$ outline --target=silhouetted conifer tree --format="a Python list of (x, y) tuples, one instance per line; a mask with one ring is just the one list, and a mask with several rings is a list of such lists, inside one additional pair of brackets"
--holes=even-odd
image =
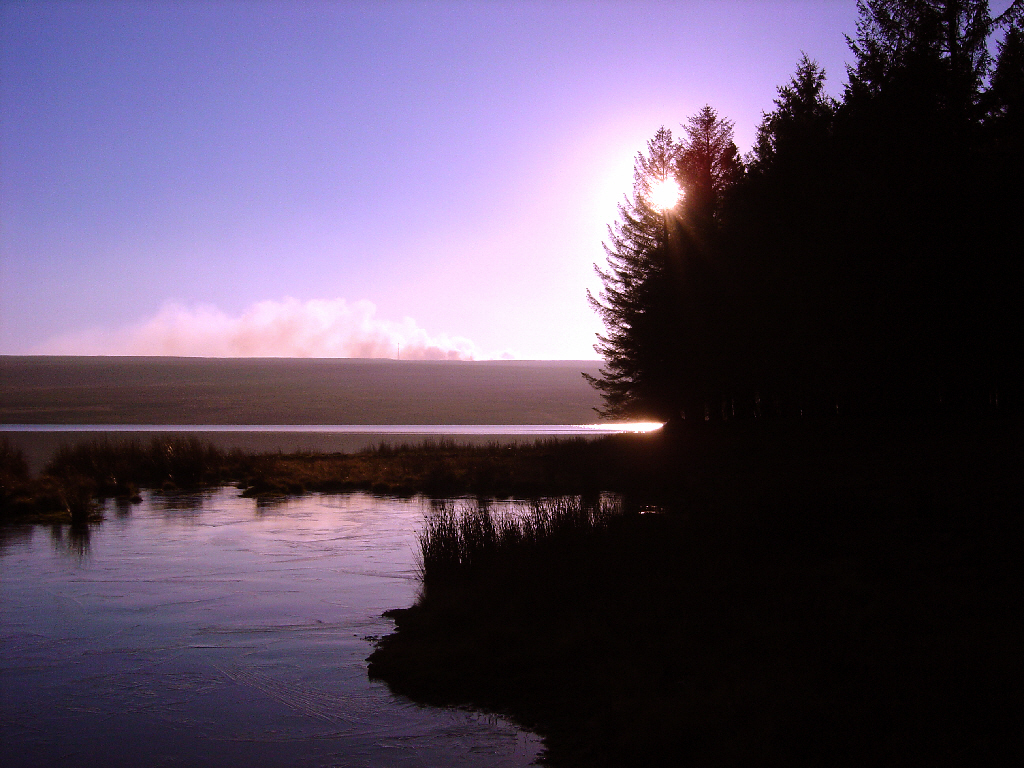
[(825, 70), (804, 54), (798, 63), (796, 72), (787, 85), (779, 87), (774, 110), (765, 114), (757, 130), (754, 146), (748, 159), (748, 169), (753, 175), (762, 176), (773, 173), (794, 173), (801, 176), (807, 173), (821, 157), (831, 132), (836, 103), (824, 93)]
[(976, 208), (985, 237), (976, 247), (986, 254), (987, 274), (984, 287), (985, 354), (991, 369), (988, 396), (991, 405), (1012, 405), (1016, 397), (1018, 408), (1024, 396), (1024, 272), (1018, 223), (1024, 206), (1024, 33), (1019, 25), (1024, 21), (1024, 3), (1017, 2), (1000, 20), (1009, 25), (999, 45), (990, 87), (986, 94), (988, 111), (985, 122), (985, 171)]
[(744, 170), (733, 137), (733, 123), (719, 116), (712, 107), (706, 105), (684, 124), (678, 164), (679, 177), (686, 192), (680, 212), (680, 233), (674, 242), (672, 275), (676, 283), (677, 321), (673, 334), (676, 339), (676, 397), (672, 414), (693, 420), (727, 418), (731, 413), (729, 392), (737, 375), (735, 342), (736, 296), (732, 289), (735, 283), (728, 261), (723, 258), (722, 231), (726, 196), (743, 174)]
[(743, 168), (733, 137), (733, 122), (719, 117), (714, 109), (706, 105), (683, 126), (684, 134), (678, 159), (679, 175), (686, 192), (686, 213), (692, 223), (704, 226), (718, 217), (721, 213), (725, 192), (742, 176)]
[(843, 182), (847, 218), (835, 232), (844, 240), (834, 256), (848, 265), (848, 326), (856, 329), (856, 348), (847, 356), (852, 378), (858, 379), (861, 399), (876, 398), (875, 408), (902, 410), (976, 399), (981, 380), (994, 377), (987, 302), (995, 267), (985, 211), (991, 194), (983, 164), (979, 163), (984, 107), (983, 87), (990, 67), (987, 39), (995, 27), (985, 0), (861, 0), (857, 37), (849, 41), (856, 58), (837, 119), (838, 169)]
[(998, 148), (1012, 154), (1021, 152), (1024, 133), (1024, 32), (1016, 25), (1011, 25), (998, 47), (998, 53), (989, 91), (987, 125), (991, 128)]
[[(743, 173), (729, 122), (719, 118), (713, 109), (705, 107), (684, 126), (684, 140), (677, 144), (669, 130), (662, 127), (636, 160), (633, 196), (620, 206), (620, 221), (609, 228), (609, 242), (605, 244), (608, 268), (597, 268), (605, 287), (598, 297), (588, 296), (607, 328), (595, 347), (607, 362), (599, 378), (587, 377), (601, 392), (606, 404), (601, 414), (609, 417), (670, 419), (678, 416), (688, 400), (704, 404), (718, 385), (724, 345), (717, 319), (724, 297), (714, 295), (716, 231), (723, 193)], [(651, 184), (667, 178), (674, 179), (685, 192), (680, 203), (661, 211), (649, 201)]]
[(736, 264), (739, 299), (737, 311), (747, 331), (741, 337), (746, 343), (737, 356), (744, 361), (745, 400), (761, 401), (755, 413), (768, 413), (775, 402), (787, 412), (834, 410), (840, 398), (836, 332), (837, 265), (828, 252), (833, 233), (835, 200), (832, 137), (836, 103), (824, 93), (825, 71), (804, 54), (791, 81), (778, 89), (774, 110), (764, 114), (748, 162), (748, 175), (733, 199), (729, 223), (729, 250)]
[(607, 260), (607, 269), (595, 266), (604, 286), (597, 298), (588, 292), (588, 299), (604, 323), (607, 332), (599, 336), (595, 349), (606, 359), (599, 378), (585, 376), (601, 393), (605, 403), (602, 415), (615, 418), (666, 418), (670, 415), (674, 383), (670, 359), (674, 353), (670, 330), (674, 324), (671, 316), (673, 299), (668, 271), (669, 232), (675, 228), (674, 212), (656, 208), (650, 201), (652, 185), (665, 179), (677, 180), (679, 147), (670, 130), (662, 127), (648, 143), (646, 154), (640, 152), (635, 159), (633, 193), (619, 207), (620, 220), (609, 227), (609, 241), (604, 244)]

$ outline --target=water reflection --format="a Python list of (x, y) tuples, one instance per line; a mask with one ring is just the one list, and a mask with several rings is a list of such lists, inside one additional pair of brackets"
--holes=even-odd
[(0, 558), (4, 555), (8, 549), (24, 545), (32, 541), (34, 527), (30, 525), (18, 524), (13, 525), (0, 525)]
[(161, 513), (166, 520), (195, 521), (203, 510), (210, 505), (215, 492), (210, 490), (202, 491), (186, 491), (154, 492), (150, 498), (152, 509)]
[(284, 513), (290, 510), (290, 497), (284, 496), (261, 496), (254, 499), (255, 503), (255, 511), (258, 516), (262, 517)]
[(202, 494), (150, 494), (126, 516), (108, 515), (103, 525), (51, 527), (52, 545), (37, 546), (29, 529), (0, 529), (0, 659), (0, 739), (5, 745), (4, 765), (114, 764), (212, 764), (391, 766), (526, 766), (536, 756), (538, 739), (504, 722), (463, 712), (420, 708), (390, 695), (385, 685), (367, 680), (365, 658), (373, 647), (366, 637), (388, 634), (394, 625), (380, 616), (387, 609), (410, 605), (417, 592), (415, 535), (430, 505), (423, 499), (378, 499), (365, 494), (306, 497), (265, 504), (240, 497), (237, 488)]
[(139, 502), (133, 502), (130, 498), (118, 497), (113, 500), (113, 508), (115, 515), (119, 520), (127, 517), (131, 514), (133, 504)]
[(80, 521), (75, 521), (68, 525), (62, 524), (54, 524), (50, 526), (51, 532), (51, 538), (56, 552), (66, 555), (70, 555), (81, 561), (89, 554), (91, 533), (92, 526), (99, 524)]

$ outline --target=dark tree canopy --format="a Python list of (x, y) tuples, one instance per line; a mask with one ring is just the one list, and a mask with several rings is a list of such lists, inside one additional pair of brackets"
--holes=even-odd
[(789, 165), (806, 166), (806, 156), (819, 157), (831, 130), (836, 103), (824, 93), (825, 71), (804, 54), (799, 61), (796, 72), (788, 84), (779, 88), (774, 111), (765, 114), (757, 132), (754, 146), (748, 161), (749, 171), (760, 176), (778, 170), (785, 171)]
[(1014, 25), (1007, 32), (1005, 38), (999, 43), (997, 60), (992, 77), (988, 103), (989, 111), (988, 124), (993, 130), (995, 140), (1009, 152), (1020, 152), (1020, 137), (1024, 131), (1024, 31)]
[[(679, 143), (663, 128), (637, 159), (634, 195), (620, 210), (621, 220), (611, 228), (601, 295), (590, 299), (607, 327), (596, 348), (607, 362), (595, 384), (605, 397), (605, 416), (708, 419), (769, 415), (976, 413), (1012, 410), (1024, 404), (1024, 265), (1016, 232), (1024, 200), (1024, 40), (1021, 1), (994, 20), (985, 0), (860, 0), (857, 33), (848, 39), (854, 58), (841, 100), (832, 100), (824, 92), (825, 72), (805, 54), (764, 117), (745, 165), (732, 141), (732, 124), (707, 106), (686, 122)], [(646, 183), (673, 173), (686, 193), (677, 207), (661, 213), (645, 203)]]
[(857, 60), (849, 73), (849, 93), (864, 91), (876, 96), (885, 94), (896, 95), (900, 81), (926, 87), (926, 97), (936, 97), (951, 106), (959, 102), (976, 102), (990, 65), (987, 43), (995, 23), (989, 13), (987, 0), (858, 0), (859, 18), (856, 37), (846, 39)]

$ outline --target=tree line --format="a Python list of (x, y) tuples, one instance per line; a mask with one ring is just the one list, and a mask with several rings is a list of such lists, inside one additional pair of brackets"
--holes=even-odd
[[(805, 55), (758, 127), (754, 148), (742, 159), (733, 140), (733, 124), (707, 105), (684, 124), (678, 138), (662, 127), (636, 158), (634, 187), (609, 230), (601, 293), (588, 297), (606, 326), (595, 348), (606, 361), (598, 377), (587, 377), (603, 396), (605, 417), (700, 421), (776, 415), (959, 413), (1018, 410), (1024, 400), (1024, 253), (1018, 235), (1024, 216), (1024, 8), (1020, 0), (996, 18), (983, 0), (860, 0), (856, 35), (846, 37), (854, 58), (840, 99), (824, 93), (824, 69)], [(682, 188), (677, 203), (653, 203), (653, 186), (672, 179)]]

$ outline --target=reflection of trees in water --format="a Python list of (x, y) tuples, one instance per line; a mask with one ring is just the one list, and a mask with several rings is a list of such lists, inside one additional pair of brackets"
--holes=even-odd
[(161, 514), (166, 519), (181, 519), (197, 517), (207, 505), (213, 495), (213, 491), (203, 491), (199, 492), (158, 492), (151, 495), (150, 500), (153, 509)]
[(118, 519), (124, 519), (130, 516), (134, 503), (131, 499), (123, 497), (118, 497), (113, 500), (113, 506), (115, 514)]
[(82, 521), (76, 521), (69, 525), (55, 524), (51, 526), (51, 539), (55, 549), (58, 553), (72, 555), (80, 560), (89, 555), (91, 530), (93, 524)]
[(22, 543), (26, 543), (31, 540), (34, 528), (30, 523), (26, 525), (6, 525), (0, 526), (0, 556), (4, 555), (12, 547)]
[(290, 498), (286, 496), (267, 496), (265, 497), (255, 497), (255, 512), (257, 517), (262, 517), (280, 514), (288, 509)]

